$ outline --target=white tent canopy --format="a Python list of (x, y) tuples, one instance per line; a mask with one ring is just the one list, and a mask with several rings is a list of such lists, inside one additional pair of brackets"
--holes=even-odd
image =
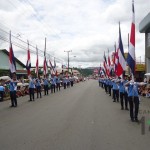
[(2, 76), (1, 78), (0, 76), (0, 80), (10, 80), (12, 79), (8, 76)]
[(146, 73), (145, 76), (150, 76), (150, 73)]

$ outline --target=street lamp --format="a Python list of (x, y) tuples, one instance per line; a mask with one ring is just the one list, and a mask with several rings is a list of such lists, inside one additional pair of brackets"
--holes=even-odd
[(68, 56), (68, 74), (69, 72), (69, 53), (73, 51), (71, 50), (67, 51), (63, 51), (66, 52), (67, 52)]

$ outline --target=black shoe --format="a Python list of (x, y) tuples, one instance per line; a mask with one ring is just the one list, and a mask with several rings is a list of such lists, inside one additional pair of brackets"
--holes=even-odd
[(28, 100), (28, 102), (32, 101), (33, 100)]
[(112, 101), (115, 102), (117, 101)]
[(9, 106), (12, 107), (14, 107), (14, 105)]
[(125, 110), (130, 110), (127, 108), (125, 108)]
[(131, 121), (134, 122), (136, 121), (132, 118)]
[(123, 106), (121, 109), (122, 110), (124, 110)]

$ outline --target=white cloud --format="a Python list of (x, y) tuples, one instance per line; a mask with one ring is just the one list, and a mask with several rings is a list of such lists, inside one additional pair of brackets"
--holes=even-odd
[[(53, 0), (49, 1), (45, 0), (30, 0), (32, 1), (24, 0), (13, 0), (13, 2), (9, 1), (1, 0), (0, 5), (0, 16), (2, 16), (0, 19), (0, 27), (8, 32), (11, 28), (13, 34), (17, 37), (17, 33), (20, 33), (22, 39), (26, 40), (28, 39), (32, 44), (37, 45), (40, 49), (44, 49), (44, 37), (47, 36), (47, 52), (65, 61), (64, 64), (67, 60), (67, 56), (64, 50), (72, 50), (70, 56), (72, 59), (75, 54), (76, 58), (72, 60), (73, 65), (79, 66), (79, 63), (82, 67), (91, 66), (99, 66), (100, 61), (102, 61), (104, 51), (107, 51), (108, 47), (112, 51), (114, 48), (114, 42), (118, 40), (118, 22), (121, 21), (121, 26), (122, 36), (125, 52), (127, 49), (127, 36), (130, 31), (132, 13), (131, 10), (131, 0), (81, 0), (77, 0), (73, 1), (67, 0)], [(144, 52), (144, 34), (139, 34), (138, 28), (139, 22), (149, 13), (150, 0), (147, 0), (144, 4), (143, 0), (136, 0), (135, 3), (136, 31), (136, 52), (137, 57), (141, 56), (144, 58), (145, 53)], [(26, 51), (20, 48), (14, 47), (14, 52), (21, 61), (26, 64)], [(9, 44), (1, 41), (0, 48), (4, 48), (8, 49)], [(35, 54), (32, 54), (31, 62), (35, 66)], [(1, 36), (8, 36), (0, 30)], [(43, 59), (41, 56), (40, 60), (41, 66), (43, 63)], [(34, 50), (33, 48), (30, 49)]]

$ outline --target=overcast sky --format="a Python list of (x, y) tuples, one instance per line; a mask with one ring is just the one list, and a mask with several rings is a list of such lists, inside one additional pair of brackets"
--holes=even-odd
[[(39, 46), (39, 49), (44, 50), (44, 38), (47, 37), (47, 52), (53, 56), (62, 60), (63, 61), (57, 60), (57, 64), (61, 63), (66, 64), (67, 58), (67, 53), (64, 52), (64, 50), (73, 50), (70, 54), (70, 65), (77, 67), (79, 66), (84, 67), (98, 66), (103, 60), (104, 50), (107, 56), (107, 49), (110, 49), (110, 55), (113, 50), (114, 52), (114, 43), (118, 41), (118, 22), (121, 21), (121, 26), (122, 38), (124, 46), (124, 51), (127, 51), (128, 36), (126, 36), (130, 33), (132, 14), (132, 4), (131, 6), (132, 0), (0, 0), (0, 38), (8, 38), (8, 34), (3, 31), (9, 32), (10, 29), (13, 35), (20, 38), (25, 41), (28, 39), (31, 44)], [(140, 55), (143, 61), (145, 57), (144, 34), (139, 33), (139, 24), (142, 19), (149, 13), (150, 9), (150, 0), (135, 0), (135, 10), (136, 32), (136, 52), (137, 60), (140, 60)], [(26, 50), (16, 47), (14, 44), (13, 47), (15, 56), (25, 64), (27, 59)], [(8, 49), (10, 44), (0, 39), (0, 49)], [(31, 53), (31, 60), (32, 66), (35, 66), (36, 57), (35, 53)], [(43, 63), (43, 57), (39, 57), (41, 66)], [(18, 42), (25, 47), (27, 47), (24, 43), (17, 41)], [(54, 57), (51, 57), (52, 62)], [(30, 48), (34, 51), (36, 49)]]

